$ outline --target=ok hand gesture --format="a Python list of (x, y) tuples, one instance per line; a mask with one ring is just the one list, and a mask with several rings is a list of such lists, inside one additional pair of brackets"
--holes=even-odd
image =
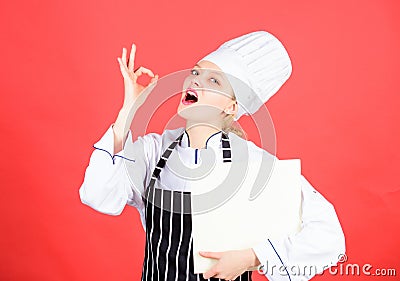
[[(134, 70), (134, 63), (136, 48), (135, 44), (132, 44), (131, 53), (130, 51), (129, 61), (127, 61), (127, 51), (124, 47), (122, 53), (122, 58), (117, 58), (124, 81), (124, 85), (125, 91), (124, 99), (123, 108), (127, 109), (132, 107), (135, 103), (138, 107), (143, 104), (148, 95), (155, 86), (158, 79), (158, 75), (154, 75), (152, 71), (142, 66)], [(137, 84), (137, 80), (142, 74), (146, 74), (152, 78), (148, 85), (142, 85), (138, 83)]]

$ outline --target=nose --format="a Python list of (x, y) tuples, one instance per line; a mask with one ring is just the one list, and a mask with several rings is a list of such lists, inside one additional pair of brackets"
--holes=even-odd
[(200, 84), (197, 80), (197, 78), (193, 78), (195, 79), (192, 79), (191, 84), (192, 87), (199, 87), (200, 85)]

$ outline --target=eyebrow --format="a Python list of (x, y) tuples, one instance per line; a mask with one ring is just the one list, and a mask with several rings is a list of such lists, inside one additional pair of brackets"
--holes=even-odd
[[(223, 77), (219, 72), (211, 71), (210, 72), (219, 76), (220, 76), (221, 79), (223, 79)], [(197, 68), (203, 68), (201, 66), (196, 63), (195, 66), (199, 67)]]

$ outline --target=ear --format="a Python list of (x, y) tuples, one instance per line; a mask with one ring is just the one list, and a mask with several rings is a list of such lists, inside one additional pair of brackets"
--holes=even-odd
[(233, 100), (225, 107), (224, 112), (227, 114), (231, 114), (236, 115), (236, 114), (238, 110), (238, 105), (236, 100)]

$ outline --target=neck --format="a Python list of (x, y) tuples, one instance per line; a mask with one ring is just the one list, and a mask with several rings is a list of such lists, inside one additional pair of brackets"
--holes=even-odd
[(188, 120), (187, 119), (186, 126), (186, 131), (189, 137), (190, 143), (190, 147), (195, 148), (204, 148), (207, 140), (211, 135), (221, 131), (221, 127), (205, 123), (194, 123)]

